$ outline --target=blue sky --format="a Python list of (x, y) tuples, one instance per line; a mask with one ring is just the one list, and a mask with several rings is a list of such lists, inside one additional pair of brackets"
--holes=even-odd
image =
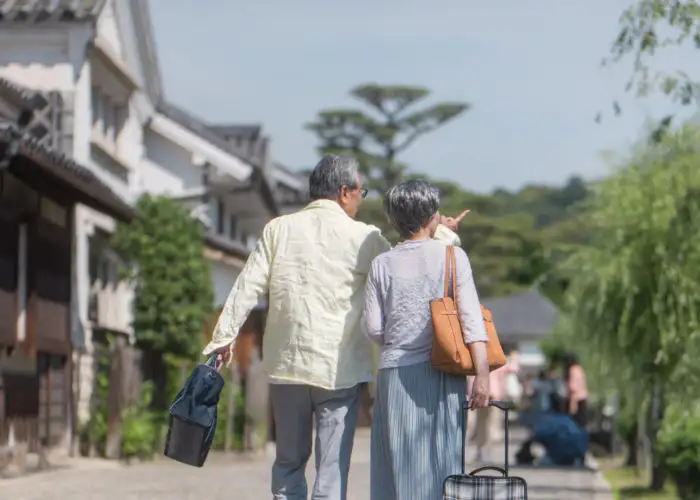
[[(623, 89), (630, 65), (604, 69), (599, 65), (615, 35), (619, 15), (630, 0), (431, 0), (359, 0), (351, 1), (305, 0), (151, 0), (160, 65), (168, 98), (210, 122), (261, 123), (272, 138), (274, 158), (293, 168), (312, 167), (317, 159), (315, 136), (301, 128), (321, 109), (353, 105), (346, 92), (353, 86), (368, 82), (422, 85), (432, 90), (432, 101), (468, 101), (474, 108), (438, 131), (417, 141), (401, 158), (416, 172), (454, 181), (474, 191), (488, 191), (497, 187), (516, 188), (528, 183), (561, 183), (574, 173), (590, 179), (607, 174), (611, 168), (601, 158), (602, 150), (627, 151), (637, 138), (647, 117), (657, 116), (664, 105), (659, 100), (641, 101), (625, 97)], [(594, 123), (594, 116), (622, 96), (623, 116)], [(684, 52), (667, 61), (670, 65), (688, 60), (691, 56)]]

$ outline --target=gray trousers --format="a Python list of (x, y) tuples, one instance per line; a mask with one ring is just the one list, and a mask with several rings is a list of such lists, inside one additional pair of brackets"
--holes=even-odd
[(313, 420), (316, 425), (315, 452), (316, 479), (312, 492), (311, 500), (347, 500), (347, 482), (358, 412), (359, 385), (349, 389), (327, 390), (305, 385), (270, 384), (270, 390), (276, 437), (276, 459), (273, 466), (271, 490), (274, 500), (308, 500), (308, 491), (305, 470), (312, 451)]

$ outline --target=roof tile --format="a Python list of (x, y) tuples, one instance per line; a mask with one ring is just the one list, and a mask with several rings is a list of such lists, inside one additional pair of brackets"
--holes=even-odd
[(496, 328), (499, 333), (512, 339), (519, 337), (532, 336), (541, 337), (547, 335), (552, 329), (557, 321), (558, 311), (554, 305), (535, 288), (504, 297), (487, 299), (483, 301), (485, 307), (491, 310)]
[(51, 21), (88, 21), (96, 19), (103, 7), (106, 0), (0, 0), (0, 22), (33, 23)]

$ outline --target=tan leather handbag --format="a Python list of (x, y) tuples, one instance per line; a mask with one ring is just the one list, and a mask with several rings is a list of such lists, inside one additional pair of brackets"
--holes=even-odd
[[(444, 297), (431, 301), (430, 305), (434, 332), (431, 360), (432, 365), (437, 370), (457, 375), (475, 375), (474, 365), (469, 351), (464, 341), (464, 336), (456, 304), (456, 261), (454, 247), (448, 246), (446, 252), (446, 266), (444, 292)], [(487, 350), (489, 369), (493, 371), (507, 364), (507, 360), (497, 335), (491, 312), (482, 305), (481, 310), (488, 337)], [(452, 284), (452, 297), (449, 293), (450, 280)]]

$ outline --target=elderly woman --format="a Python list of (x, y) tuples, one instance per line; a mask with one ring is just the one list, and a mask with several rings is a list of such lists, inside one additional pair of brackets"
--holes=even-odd
[[(439, 197), (437, 189), (424, 181), (412, 180), (398, 184), (387, 192), (383, 203), (387, 216), (404, 240), (393, 249), (377, 257), (372, 263), (368, 277), (363, 325), (367, 336), (379, 346), (381, 350), (372, 427), (371, 462), (371, 500), (436, 500), (441, 497), (442, 483), (447, 476), (460, 472), (461, 442), (460, 411), (467, 392), (466, 378), (437, 371), (431, 366), (430, 357), (433, 335), (429, 301), (443, 296), (446, 258), (445, 244), (433, 239), (439, 220)], [(482, 408), (488, 406), (489, 374), (486, 347), (487, 337), (468, 258), (463, 250), (456, 248), (457, 305), (467, 344), (477, 371), (470, 399), (471, 408)]]

